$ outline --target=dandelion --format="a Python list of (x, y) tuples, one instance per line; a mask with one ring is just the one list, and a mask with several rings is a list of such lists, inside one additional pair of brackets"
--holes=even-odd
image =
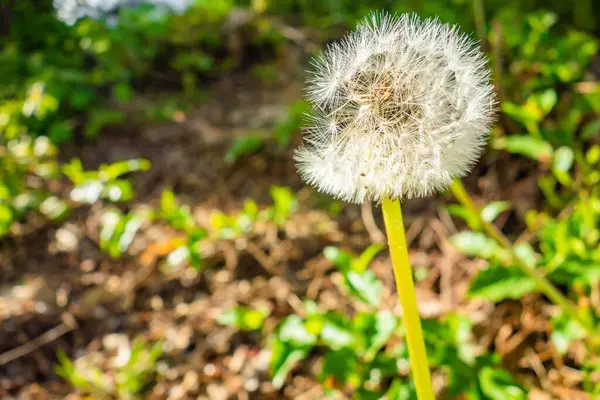
[(422, 20), (413, 15), (404, 15), (398, 18), (382, 13), (372, 15), (353, 32), (340, 42), (332, 45), (314, 62), (314, 71), (308, 81), (308, 97), (314, 109), (302, 146), (295, 155), (299, 172), (306, 182), (341, 200), (358, 203), (368, 200), (379, 202), (386, 198), (404, 199), (427, 196), (447, 188), (455, 177), (464, 176), (480, 156), (493, 116), (494, 97), (485, 58), (474, 41), (453, 27), (434, 19)]
[(402, 306), (413, 379), (419, 400), (434, 399), (404, 231), (400, 200), (431, 195), (450, 186), (454, 178), (465, 175), (479, 157), (486, 142), (486, 136), (493, 119), (495, 100), (485, 57), (471, 38), (453, 27), (433, 19), (422, 20), (414, 15), (393, 16), (383, 13), (374, 13), (341, 41), (332, 45), (314, 61), (314, 71), (308, 80), (308, 97), (314, 110), (301, 147), (294, 153), (298, 170), (304, 180), (320, 191), (349, 202), (360, 203), (369, 200), (382, 204), (383, 212), (399, 298)]

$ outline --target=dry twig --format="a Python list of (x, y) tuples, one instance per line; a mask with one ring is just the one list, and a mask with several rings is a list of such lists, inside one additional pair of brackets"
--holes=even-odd
[(74, 318), (69, 314), (65, 319), (66, 321), (51, 329), (34, 339), (4, 353), (0, 354), (0, 366), (4, 365), (8, 363), (24, 356), (57, 339), (74, 329), (76, 325)]

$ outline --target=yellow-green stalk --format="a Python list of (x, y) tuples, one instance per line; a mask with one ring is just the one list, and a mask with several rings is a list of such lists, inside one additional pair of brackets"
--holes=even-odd
[(418, 309), (416, 296), (406, 241), (401, 207), (399, 200), (384, 199), (382, 203), (383, 214), (388, 238), (388, 242), (398, 295), (403, 311), (403, 317), (412, 375), (419, 400), (431, 400), (435, 399), (434, 395), (423, 333)]

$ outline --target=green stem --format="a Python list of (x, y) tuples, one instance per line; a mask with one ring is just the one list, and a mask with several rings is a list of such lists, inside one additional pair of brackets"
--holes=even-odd
[(487, 51), (488, 46), (487, 45), (487, 40), (485, 22), (485, 10), (483, 0), (473, 0), (473, 10), (475, 23), (476, 27), (477, 35), (481, 43), (481, 45), (484, 51)]
[(405, 236), (402, 214), (399, 200), (384, 199), (382, 203), (383, 216), (388, 236), (388, 241), (399, 299), (403, 310), (403, 316), (412, 374), (419, 400), (435, 400), (424, 340), (418, 308), (416, 296)]
[(451, 190), (456, 199), (466, 208), (470, 210), (477, 219), (480, 226), (485, 233), (510, 252), (515, 265), (521, 269), (526, 274), (534, 280), (539, 290), (549, 298), (552, 302), (560, 307), (563, 311), (576, 320), (590, 335), (594, 342), (600, 338), (596, 338), (597, 333), (593, 325), (587, 319), (583, 318), (576, 308), (548, 279), (516, 253), (512, 244), (502, 233), (496, 226), (484, 220), (481, 216), (480, 210), (474, 203), (472, 199), (464, 187), (460, 179), (455, 179), (451, 187)]

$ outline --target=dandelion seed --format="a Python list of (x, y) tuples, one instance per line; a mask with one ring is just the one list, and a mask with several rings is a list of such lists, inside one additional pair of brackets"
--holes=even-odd
[(451, 184), (453, 178), (465, 175), (479, 157), (486, 142), (486, 136), (493, 118), (495, 99), (485, 58), (474, 41), (455, 27), (430, 19), (422, 20), (413, 15), (393, 16), (383, 13), (373, 13), (348, 36), (329, 47), (313, 62), (314, 70), (308, 81), (308, 97), (314, 112), (306, 129), (303, 144), (294, 154), (298, 169), (303, 179), (320, 190), (342, 200), (359, 203), (369, 200), (380, 202), (385, 198), (402, 199), (426, 196), (445, 189)]

